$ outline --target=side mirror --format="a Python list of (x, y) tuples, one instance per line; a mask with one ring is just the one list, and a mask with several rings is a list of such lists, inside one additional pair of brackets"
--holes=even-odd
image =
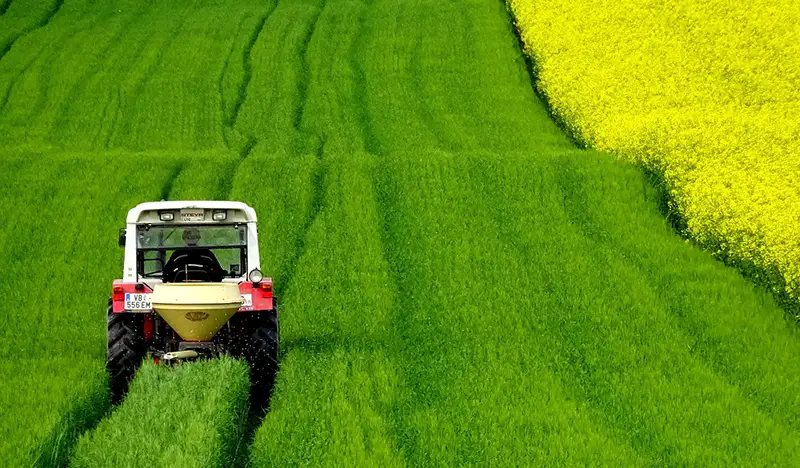
[(126, 242), (126, 228), (120, 228), (119, 233), (119, 245), (120, 247), (124, 247)]

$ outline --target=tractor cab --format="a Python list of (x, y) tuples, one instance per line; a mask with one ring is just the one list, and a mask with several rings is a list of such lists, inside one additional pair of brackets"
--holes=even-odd
[(141, 204), (129, 212), (126, 228), (121, 229), (119, 244), (125, 248), (125, 281), (137, 281), (173, 283), (178, 282), (215, 282), (244, 280), (254, 270), (258, 270), (258, 253), (256, 217), (253, 209), (242, 203), (234, 202), (160, 202)]

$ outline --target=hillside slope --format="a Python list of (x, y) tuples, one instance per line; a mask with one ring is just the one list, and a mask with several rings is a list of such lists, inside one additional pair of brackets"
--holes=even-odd
[[(181, 1), (168, 4), (110, 3), (105, 9), (67, 0), (48, 25), (21, 39), (0, 62), (9, 101), (0, 113), (0, 129), (7, 137), (0, 193), (18, 224), (0, 233), (4, 346), (0, 355), (2, 422), (2, 459), (15, 466), (42, 452), (51, 460), (68, 451), (76, 433), (106, 414), (103, 385), (105, 296), (122, 263), (114, 238), (127, 208), (148, 199), (231, 198), (251, 203), (259, 211), (263, 269), (275, 278), (281, 300), (283, 359), (271, 410), (255, 433), (249, 456), (253, 466), (294, 464), (686, 464), (790, 464), (798, 450), (800, 372), (794, 364), (800, 341), (768, 294), (681, 240), (661, 215), (662, 196), (639, 170), (602, 153), (576, 149), (550, 118), (534, 92), (502, 2), (492, 0), (438, 1), (283, 0), (276, 2)], [(104, 434), (125, 433), (124, 418), (115, 413), (81, 441), (80, 463), (102, 465)], [(82, 280), (68, 290), (48, 285), (32, 296), (19, 293), (44, 276)], [(70, 407), (88, 398), (97, 414), (76, 422), (64, 416)], [(141, 418), (176, 417), (156, 405)], [(43, 49), (29, 66), (23, 63), (34, 45)], [(65, 420), (69, 435), (49, 439)], [(36, 392), (43, 381), (58, 391)], [(78, 385), (95, 375), (94, 386)], [(132, 414), (124, 402), (118, 414)]]

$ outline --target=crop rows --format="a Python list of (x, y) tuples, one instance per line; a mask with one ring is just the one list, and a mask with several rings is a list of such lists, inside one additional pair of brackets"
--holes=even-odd
[(527, 50), (535, 63), (538, 87), (546, 96), (555, 113), (578, 138), (599, 149), (611, 151), (663, 174), (686, 233), (694, 240), (791, 300), (788, 305), (800, 317), (797, 301), (800, 290), (800, 193), (797, 189), (800, 173), (796, 155), (799, 149), (800, 115), (797, 109), (800, 47), (800, 7), (793, 1), (742, 3), (671, 0), (655, 4), (647, 0), (562, 2), (545, 0), (510, 0)]
[(247, 365), (240, 361), (225, 358), (174, 368), (144, 363), (130, 389), (130, 396), (120, 408), (99, 424), (97, 428), (79, 439), (69, 466), (80, 467), (137, 466), (162, 467), (189, 466), (219, 467), (228, 466), (228, 461), (236, 459), (239, 439), (244, 426), (249, 385)]
[[(79, 0), (67, 0), (46, 26), (26, 33), (0, 62), (0, 85), (12, 90), (0, 123), (10, 147), (1, 153), (0, 194), (16, 224), (0, 231), (0, 321), (4, 345), (0, 352), (0, 459), (7, 465), (72, 463), (77, 466), (314, 465), (514, 465), (791, 464), (798, 450), (799, 339), (769, 295), (675, 235), (662, 214), (664, 196), (641, 171), (606, 154), (574, 148), (535, 95), (503, 3), (494, 0), (436, 1), (283, 0), (263, 3), (194, 1), (148, 4), (119, 0), (99, 8)], [(269, 413), (261, 420), (244, 422), (242, 364), (226, 360), (167, 368), (146, 365), (120, 407), (108, 408), (104, 377), (105, 307), (109, 284), (122, 268), (115, 235), (126, 210), (140, 201), (161, 199), (240, 199), (258, 210), (263, 270), (275, 278), (281, 305), (282, 363)], [(42, 50), (28, 66), (29, 47)]]

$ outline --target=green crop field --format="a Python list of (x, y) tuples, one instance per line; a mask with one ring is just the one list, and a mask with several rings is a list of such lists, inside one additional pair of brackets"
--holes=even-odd
[(157, 467), (192, 466), (225, 466), (229, 460), (235, 460), (244, 421), (249, 382), (246, 363), (226, 358), (216, 361), (206, 361), (193, 366), (180, 366), (176, 369), (144, 363), (130, 390), (130, 398), (112, 415), (102, 421), (96, 430), (85, 435), (78, 443), (69, 465), (76, 467), (140, 466)]
[[(0, 466), (282, 466), (298, 464), (352, 466), (449, 465), (794, 465), (800, 452), (800, 335), (770, 294), (678, 237), (666, 216), (664, 188), (640, 169), (604, 153), (579, 149), (557, 126), (536, 94), (504, 3), (499, 0), (376, 0), (178, 1), (0, 0), (0, 198), (5, 219), (0, 241)], [(122, 252), (115, 244), (127, 210), (139, 202), (163, 199), (240, 199), (258, 210), (263, 271), (274, 278), (281, 303), (281, 368), (267, 416), (247, 419), (244, 364), (227, 359), (171, 367), (143, 366), (121, 406), (110, 406), (105, 372), (105, 311), (112, 280), (122, 274)]]

